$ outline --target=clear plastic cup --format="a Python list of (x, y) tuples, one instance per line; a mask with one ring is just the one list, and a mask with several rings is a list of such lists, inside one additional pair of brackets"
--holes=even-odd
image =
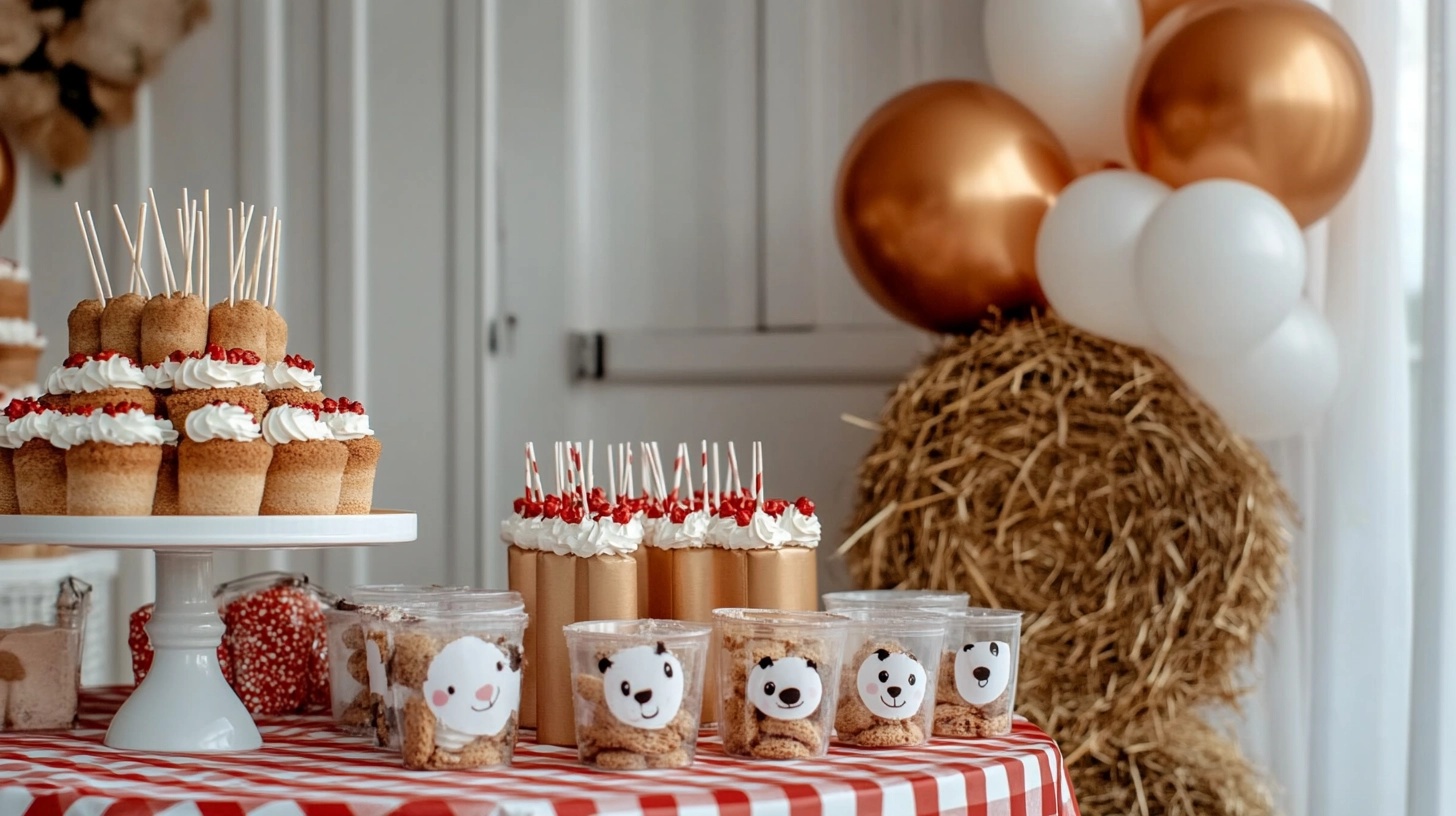
[(522, 641), (528, 618), (523, 612), (416, 608), (417, 620), (397, 622), (389, 664), (390, 688), (402, 760), (405, 768), (428, 770), (456, 770), (507, 765), (511, 762), (518, 731), (523, 656)]
[(1019, 664), (1019, 649), (1022, 611), (972, 608), (948, 614), (946, 640), (940, 663), (933, 733), (937, 736), (956, 737), (986, 737), (1010, 734)]
[(331, 709), (336, 725), (347, 733), (364, 736), (376, 734), (378, 715), (387, 708), (385, 696), (387, 684), (383, 659), (388, 653), (388, 637), (381, 624), (378, 628), (381, 633), (371, 650), (366, 634), (370, 620), (378, 621), (400, 614), (404, 606), (426, 602), (430, 599), (442, 599), (449, 594), (469, 590), (465, 587), (389, 584), (385, 585), (362, 585), (351, 587), (347, 597), (326, 613), (326, 634), (329, 662)]
[(512, 590), (465, 589), (447, 592), (443, 601), (448, 609), (511, 612), (525, 612), (524, 598), (519, 592)]
[(645, 619), (578, 622), (564, 627), (573, 676), (573, 700), (579, 756), (582, 764), (606, 770), (632, 770), (688, 767), (694, 760), (711, 626), (687, 622)]
[(893, 608), (931, 610), (954, 610), (967, 608), (969, 603), (969, 593), (954, 590), (892, 589), (858, 590), (826, 593), (822, 597), (826, 611), (834, 612), (842, 609)]
[(721, 708), (719, 722), (725, 753), (734, 756), (775, 760), (808, 758), (826, 755), (833, 725), (839, 674), (849, 618), (829, 613), (727, 608), (713, 610)]
[(926, 611), (871, 608), (840, 610), (835, 613), (850, 618), (840, 676), (840, 685), (835, 721), (835, 738), (838, 743), (869, 748), (901, 747), (927, 744), (932, 731), (936, 697), (935, 689), (947, 625), (946, 614)]

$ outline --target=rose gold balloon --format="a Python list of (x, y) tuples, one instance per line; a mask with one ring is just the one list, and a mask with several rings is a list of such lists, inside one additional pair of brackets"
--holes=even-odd
[(16, 189), (16, 172), (14, 156), (7, 139), (0, 133), (0, 224), (4, 223), (12, 206)]
[(1133, 160), (1140, 169), (1176, 187), (1204, 179), (1223, 177), (1251, 182), (1279, 198), (1305, 227), (1330, 211), (1353, 183), (1369, 145), (1372, 123), (1371, 89), (1364, 65), (1352, 41), (1328, 14), (1303, 0), (1202, 0), (1174, 9), (1145, 42), (1130, 87), (1127, 122)]
[(1198, 0), (1141, 0), (1141, 7), (1144, 30), (1145, 34), (1150, 33), (1157, 24), (1170, 12), (1176, 8)]
[(894, 98), (872, 114), (856, 135), (842, 160), (836, 190), (836, 226), (840, 247), (860, 283), (880, 305), (907, 322), (935, 331), (964, 332), (974, 331), (992, 306), (1006, 311), (1046, 303), (1034, 274), (1034, 246), (1038, 226), (1060, 190), (1074, 177), (1068, 156), (1049, 129), (1021, 104), (996, 88), (970, 81), (944, 81), (918, 86)]

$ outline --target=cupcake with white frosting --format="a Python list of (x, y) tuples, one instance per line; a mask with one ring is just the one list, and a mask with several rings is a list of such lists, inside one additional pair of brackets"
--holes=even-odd
[(170, 421), (156, 417), (136, 403), (120, 403), (97, 409), (81, 409), (59, 424), (54, 435), (54, 443), (66, 451), (68, 512), (72, 515), (152, 515), (163, 448), (178, 437)]
[(137, 404), (149, 415), (156, 411), (156, 401), (142, 370), (132, 359), (115, 350), (106, 350), (90, 356), (75, 354), (67, 358), (60, 373), (53, 372), (47, 383), (48, 388), (53, 394), (69, 393), (69, 407), (73, 410), (100, 408), (114, 404)]
[(261, 417), (266, 413), (268, 404), (261, 388), (264, 381), (264, 365), (256, 352), (239, 348), (228, 350), (216, 345), (209, 345), (205, 354), (188, 356), (178, 366), (173, 376), (173, 392), (166, 400), (168, 415), (186, 437), (190, 438), (187, 420), (190, 411), (215, 402), (225, 402), (244, 407), (253, 417)]
[(277, 362), (265, 365), (263, 389), (270, 408), (286, 405), (318, 405), (323, 402), (321, 377), (317, 374), (315, 364), (299, 355), (290, 355)]
[(48, 408), (35, 400), (15, 400), (6, 407), (8, 444), (14, 446), (12, 455), (17, 507), (19, 513), (27, 515), (66, 515), (67, 477), (64, 451), (52, 444), (52, 437), (66, 412)]
[(247, 407), (225, 402), (214, 402), (191, 409), (186, 414), (185, 436), (178, 445), (178, 512), (184, 515), (258, 515), (275, 448), (263, 438), (262, 430), (253, 413)]
[(328, 423), (323, 420), (320, 406), (281, 405), (269, 410), (262, 423), (263, 438), (275, 448), (269, 469), (260, 510), (262, 515), (334, 515), (339, 507), (343, 476), (349, 457), (347, 445), (337, 440)]
[(341, 488), (336, 513), (344, 515), (367, 514), (371, 511), (376, 470), (382, 451), (382, 445), (370, 425), (369, 417), (362, 403), (341, 396), (338, 400), (324, 399), (321, 416), (336, 439), (344, 444), (348, 452), (348, 458), (343, 472)]

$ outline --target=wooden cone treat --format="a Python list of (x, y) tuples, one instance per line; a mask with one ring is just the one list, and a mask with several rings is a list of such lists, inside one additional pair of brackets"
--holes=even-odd
[(141, 317), (148, 300), (138, 293), (126, 293), (108, 301), (102, 312), (99, 329), (101, 349), (115, 351), (135, 361), (141, 361)]
[(206, 305), (197, 295), (159, 294), (147, 301), (141, 313), (140, 326), (140, 364), (144, 366), (158, 364), (178, 350), (186, 354), (203, 352), (207, 345), (209, 333), (209, 315)]
[(209, 315), (208, 343), (228, 349), (239, 348), (257, 353), (261, 359), (268, 349), (267, 330), (268, 322), (267, 309), (256, 300), (240, 300), (233, 304), (222, 302), (213, 306)]
[(28, 515), (66, 515), (66, 488), (65, 453), (53, 445), (51, 439), (63, 412), (47, 409), (36, 400), (15, 400), (5, 408), (8, 425), (9, 444), (14, 445), (12, 457), (18, 513)]
[(163, 447), (177, 438), (170, 421), (158, 419), (136, 404), (126, 403), (70, 415), (58, 428), (55, 437), (58, 446), (65, 449), (68, 482), (67, 507), (71, 515), (143, 516), (152, 515)]
[(178, 495), (179, 513), (183, 515), (258, 515), (269, 467), (273, 457), (273, 446), (262, 438), (261, 428), (250, 411), (238, 405), (218, 402), (202, 406), (188, 413), (185, 430), (186, 436), (178, 445)]
[(253, 352), (237, 349), (225, 351), (220, 347), (210, 344), (205, 355), (187, 358), (179, 364), (173, 376), (173, 393), (166, 398), (167, 412), (175, 427), (181, 429), (185, 437), (189, 412), (214, 402), (227, 402), (244, 407), (255, 417), (262, 417), (267, 411), (267, 401), (260, 387), (263, 383), (264, 373), (260, 356)]
[(282, 361), (287, 355), (288, 327), (286, 322), (279, 312), (274, 308), (268, 308), (267, 313), (267, 321), (266, 334), (267, 350), (264, 356), (264, 362), (270, 364)]
[(105, 309), (99, 300), (89, 299), (80, 301), (68, 315), (68, 354), (94, 355), (102, 350), (101, 331), (101, 320)]
[(342, 476), (342, 481), (336, 513), (343, 515), (362, 515), (371, 512), (375, 477), (382, 446), (370, 426), (368, 415), (361, 403), (342, 397), (337, 400), (325, 399), (322, 408), (322, 417), (335, 438), (346, 446), (348, 457)]
[(323, 402), (321, 377), (317, 374), (315, 364), (299, 355), (291, 355), (272, 363), (265, 363), (263, 388), (270, 408), (282, 405), (315, 406)]
[(349, 458), (346, 443), (335, 440), (329, 426), (321, 418), (320, 408), (286, 405), (270, 409), (262, 424), (263, 437), (275, 447), (259, 512), (264, 515), (333, 515), (339, 504), (343, 473)]

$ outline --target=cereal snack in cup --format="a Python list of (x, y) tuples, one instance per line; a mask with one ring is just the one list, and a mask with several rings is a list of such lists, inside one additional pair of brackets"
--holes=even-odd
[(517, 736), (521, 686), (522, 640), (527, 620), (523, 612), (440, 610), (421, 613), (421, 620), (403, 626), (395, 632), (389, 671), (393, 684), (391, 691), (398, 716), (401, 754), (404, 767), (412, 769), (459, 770), (510, 764)]
[(1022, 613), (1018, 611), (972, 608), (948, 615), (948, 630), (940, 664), (935, 707), (934, 735), (951, 737), (986, 737), (1010, 734), (1019, 661), (1019, 648)]
[(606, 770), (630, 770), (689, 767), (694, 760), (701, 708), (710, 626), (687, 622), (646, 619), (578, 622), (564, 627), (573, 678), (573, 698), (579, 757), (584, 764)]
[(722, 703), (719, 726), (725, 753), (734, 756), (776, 760), (811, 758), (826, 755), (833, 724), (840, 666), (849, 619), (838, 615), (816, 612), (726, 608), (712, 611)]
[(835, 721), (836, 741), (843, 744), (871, 748), (915, 746), (927, 743), (932, 730), (936, 696), (935, 689), (946, 628), (945, 614), (915, 610), (883, 609), (838, 610), (839, 614), (851, 619), (844, 651)]
[(346, 604), (324, 610), (330, 685), (331, 711), (335, 724), (344, 732), (363, 736), (373, 731), (373, 711), (370, 694), (367, 653), (365, 649), (364, 630), (358, 611)]
[(968, 608), (969, 597), (966, 592), (954, 590), (892, 589), (856, 590), (825, 593), (822, 598), (826, 610), (832, 613), (842, 609), (895, 608), (945, 611)]

